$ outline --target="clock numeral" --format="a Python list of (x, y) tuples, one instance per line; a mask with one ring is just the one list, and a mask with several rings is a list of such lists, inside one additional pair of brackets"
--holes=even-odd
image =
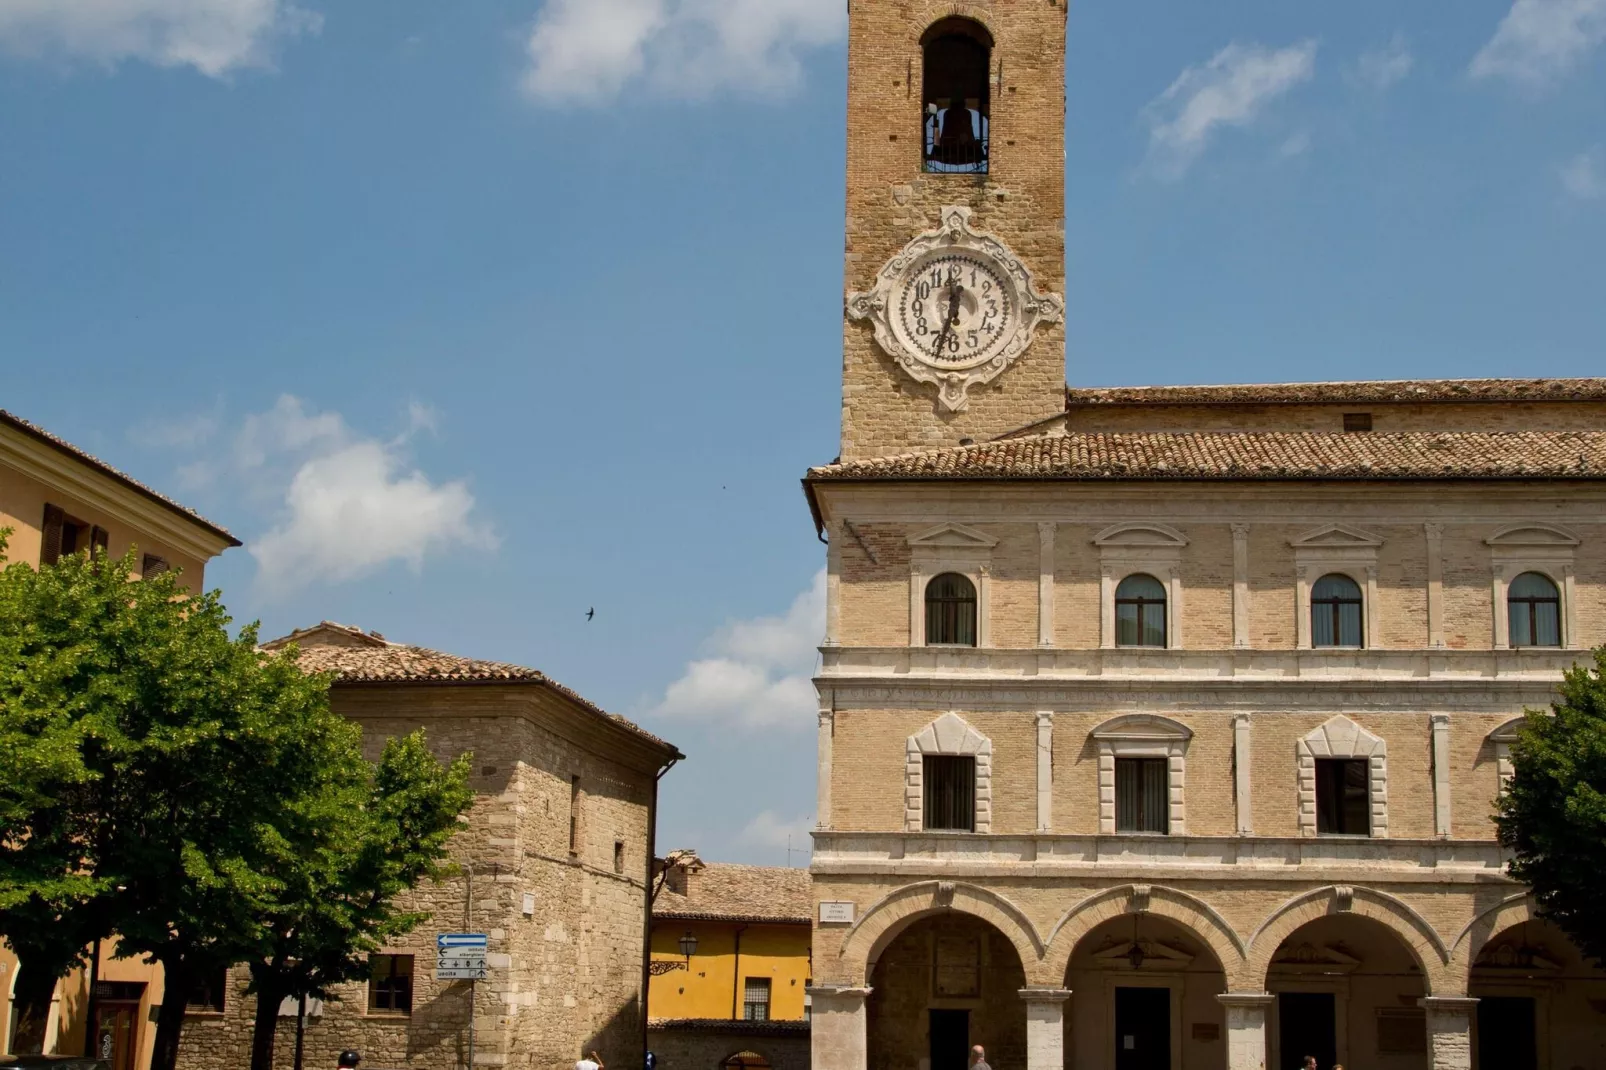
[(927, 324), (924, 316), (917, 316), (916, 321), (916, 331), (917, 335), (923, 336), (929, 333)]
[(979, 343), (979, 338), (977, 330), (972, 330), (967, 332), (968, 344), (970, 348), (976, 348)]
[(916, 287), (917, 300), (922, 303), (926, 301), (930, 296), (932, 288), (930, 284), (925, 280), (921, 280)]

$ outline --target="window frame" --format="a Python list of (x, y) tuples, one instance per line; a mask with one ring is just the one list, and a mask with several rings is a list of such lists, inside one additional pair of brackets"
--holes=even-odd
[[(1329, 523), (1300, 535), (1289, 542), (1294, 554), (1295, 573), (1296, 649), (1303, 651), (1319, 651), (1325, 654), (1352, 654), (1356, 651), (1376, 649), (1380, 646), (1378, 612), (1378, 555), (1385, 540), (1381, 536), (1347, 524)], [(1315, 582), (1333, 573), (1345, 575), (1362, 589), (1361, 645), (1315, 647), (1313, 641), (1313, 616), (1312, 593)]]
[[(1539, 569), (1527, 569), (1506, 584), (1507, 634), (1510, 649), (1564, 649), (1563, 605), (1562, 586), (1544, 571)], [(1554, 630), (1557, 640), (1553, 643), (1539, 643), (1535, 638), (1538, 633), (1538, 610), (1541, 605), (1554, 606)], [(1539, 577), (1548, 585), (1551, 594), (1547, 597), (1519, 596), (1511, 592), (1518, 582), (1529, 575)], [(1529, 642), (1519, 643), (1515, 637), (1517, 631), (1515, 627), (1518, 604), (1526, 607), (1528, 619), (1527, 623)]]
[[(956, 713), (950, 712), (937, 718), (906, 739), (905, 748), (905, 830), (908, 834), (925, 832), (925, 755), (975, 757), (973, 823), (973, 833), (990, 834), (992, 822), (992, 742)], [(931, 830), (947, 835), (961, 834), (944, 830)]]
[[(960, 754), (923, 754), (921, 758), (922, 798), (922, 830), (930, 832), (971, 833), (976, 831), (977, 792), (976, 787), (976, 756)], [(938, 799), (934, 797), (949, 784), (953, 785), (952, 798)], [(953, 770), (958, 776), (937, 775), (941, 766)], [(961, 824), (961, 794), (965, 796), (962, 807), (964, 820)], [(933, 821), (934, 816), (943, 819), (945, 823), (937, 824)], [(967, 793), (958, 790), (961, 785), (969, 788)]]
[[(1324, 573), (1310, 585), (1309, 604), (1309, 621), (1310, 647), (1314, 650), (1367, 650), (1369, 609), (1366, 586), (1343, 569), (1335, 569)], [(1355, 591), (1355, 598), (1318, 598), (1316, 592), (1321, 583), (1332, 578), (1339, 578), (1350, 581)], [(1332, 629), (1337, 642), (1319, 644), (1316, 639), (1318, 607), (1331, 607)], [(1356, 643), (1344, 642), (1342, 606), (1356, 605), (1359, 618), (1356, 628)]]
[(1325, 759), (1365, 759), (1368, 763), (1369, 838), (1382, 839), (1388, 836), (1388, 770), (1386, 741), (1344, 715), (1338, 715), (1329, 719), (1296, 741), (1296, 809), (1301, 837), (1329, 836), (1318, 831), (1317, 796), (1317, 761)]
[[(416, 955), (403, 952), (376, 952), (369, 955), (370, 968), (366, 1009), (368, 1016), (385, 1017), (412, 1017), (414, 990), (416, 975)], [(396, 981), (405, 981), (399, 986), (406, 1005), (404, 1009), (380, 1006), (382, 993), (386, 992), (387, 986)], [(377, 976), (376, 970), (380, 960), (387, 962), (391, 970), (383, 977)], [(398, 972), (394, 966), (404, 960), (408, 963), (406, 973)], [(397, 992), (393, 989), (388, 993), (389, 1001), (393, 1004), (398, 1001)]]
[[(1577, 639), (1575, 558), (1582, 541), (1575, 533), (1555, 525), (1535, 522), (1520, 522), (1503, 527), (1484, 540), (1489, 549), (1493, 608), (1493, 648), (1497, 650), (1529, 650), (1548, 651), (1577, 649)], [(1511, 582), (1528, 571), (1547, 577), (1558, 590), (1561, 602), (1559, 609), (1561, 643), (1559, 647), (1513, 647), (1510, 635), (1510, 618), (1507, 592)]]
[[(910, 536), (907, 541), (910, 549), (909, 618), (909, 646), (946, 650), (987, 649), (991, 644), (990, 605), (991, 583), (991, 558), (999, 539), (977, 529), (954, 523), (945, 523)], [(950, 573), (964, 577), (972, 584), (976, 594), (975, 647), (928, 644), (926, 634), (926, 592), (929, 580)]]
[[(743, 977), (743, 1021), (769, 1021), (773, 995), (772, 979), (768, 977)], [(754, 990), (755, 983), (762, 986), (764, 998), (761, 1002), (749, 998)], [(757, 1007), (762, 1007), (762, 1013), (756, 1016), (753, 1010)]]
[[(1102, 649), (1132, 651), (1182, 648), (1183, 644), (1182, 628), (1184, 588), (1181, 577), (1181, 556), (1189, 541), (1180, 531), (1167, 525), (1151, 522), (1130, 522), (1113, 525), (1099, 532), (1092, 541), (1099, 548), (1101, 573), (1100, 644)], [(1165, 643), (1163, 647), (1126, 647), (1118, 645), (1116, 594), (1119, 582), (1135, 574), (1147, 575), (1159, 582), (1166, 592), (1165, 625)]]
[[(1118, 649), (1166, 649), (1169, 645), (1170, 598), (1164, 582), (1147, 572), (1133, 572), (1123, 577), (1116, 585), (1114, 600), (1116, 639), (1115, 644)], [(1122, 598), (1121, 589), (1131, 582), (1138, 579), (1150, 580), (1161, 590), (1158, 598), (1128, 597)], [(1123, 642), (1121, 638), (1122, 606), (1136, 606), (1136, 633), (1139, 638), (1137, 642)], [(1158, 632), (1161, 641), (1153, 644), (1142, 640), (1147, 633), (1146, 624), (1150, 613), (1145, 610), (1157, 606), (1160, 616)]]
[(1111, 718), (1093, 729), (1090, 735), (1097, 752), (1098, 782), (1099, 835), (1162, 835), (1154, 832), (1118, 832), (1118, 761), (1124, 759), (1164, 759), (1167, 763), (1166, 775), (1167, 815), (1165, 836), (1186, 836), (1186, 757), (1193, 733), (1187, 725), (1169, 718), (1151, 714), (1129, 714)]
[[(212, 977), (203, 979), (200, 983), (193, 987), (186, 999), (185, 1016), (218, 1016), (226, 1013), (228, 1006), (229, 971), (226, 966), (216, 971)], [(203, 998), (214, 994), (214, 985), (216, 998), (215, 1002), (202, 1002)]]
[[(1343, 836), (1369, 838), (1371, 833), (1370, 763), (1366, 758), (1343, 757), (1339, 758), (1317, 758), (1314, 763), (1315, 775), (1316, 824), (1318, 836)], [(1352, 805), (1358, 799), (1361, 829), (1350, 828)], [(1358, 773), (1359, 786), (1350, 784), (1351, 773)]]
[[(1169, 759), (1164, 757), (1146, 757), (1116, 757), (1115, 763), (1116, 807), (1116, 833), (1123, 835), (1169, 835), (1170, 806)], [(1122, 781), (1130, 781), (1135, 776), (1138, 782), (1130, 787), (1130, 794), (1135, 795), (1138, 812), (1132, 822), (1124, 823), (1125, 798), (1129, 793)], [(1160, 800), (1155, 813), (1151, 813), (1147, 804), (1151, 801), (1150, 778), (1156, 774), (1160, 784)]]
[[(925, 627), (925, 645), (935, 647), (974, 648), (979, 647), (979, 594), (976, 584), (961, 572), (948, 571), (933, 576), (925, 582), (924, 603), (926, 616)], [(938, 605), (950, 605), (961, 608), (968, 603), (970, 609), (969, 630), (971, 634), (971, 642), (943, 638), (935, 639), (931, 637), (933, 619), (934, 597), (942, 597)], [(962, 596), (952, 597), (934, 596), (933, 590), (939, 582), (952, 579), (960, 581), (969, 587), (969, 599)], [(955, 618), (962, 625), (962, 610)], [(961, 635), (965, 628), (959, 627), (956, 631)]]
[[(973, 16), (951, 14), (938, 19), (925, 29), (920, 39), (921, 60), (920, 145), (922, 174), (967, 175), (988, 174), (991, 170), (990, 140), (992, 115), (992, 62), (996, 41), (991, 29)], [(971, 163), (935, 160), (942, 125), (946, 120), (946, 111), (955, 105), (951, 95), (940, 98), (948, 100), (947, 110), (937, 107), (938, 94), (932, 85), (934, 73), (948, 73), (953, 78), (953, 72), (934, 72), (932, 48), (940, 42), (956, 38), (970, 42), (981, 51), (980, 78), (976, 106), (971, 135), (977, 144), (976, 160)], [(970, 118), (969, 96), (958, 99)]]

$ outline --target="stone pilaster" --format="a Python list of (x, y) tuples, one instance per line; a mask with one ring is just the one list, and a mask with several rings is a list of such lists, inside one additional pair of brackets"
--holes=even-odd
[(1471, 1040), (1471, 1022), (1478, 1000), (1474, 998), (1448, 997), (1427, 997), (1418, 1001), (1425, 1008), (1431, 1070), (1472, 1070)]
[(1062, 1070), (1065, 1065), (1064, 1052), (1064, 1017), (1065, 1005), (1073, 993), (1069, 989), (1029, 987), (1019, 990), (1020, 997), (1026, 1002), (1026, 1038), (1027, 1056), (1025, 1070)]
[(806, 989), (811, 999), (811, 1070), (867, 1070), (867, 1053), (866, 1001), (871, 989), (867, 987), (820, 985)]
[(1226, 1010), (1227, 1026), (1227, 1070), (1266, 1070), (1267, 1060), (1266, 1029), (1268, 1013), (1274, 1001), (1274, 996), (1263, 993), (1224, 993), (1216, 997)]

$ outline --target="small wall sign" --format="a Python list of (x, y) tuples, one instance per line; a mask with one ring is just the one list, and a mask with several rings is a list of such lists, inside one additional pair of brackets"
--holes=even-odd
[(819, 905), (819, 923), (824, 924), (852, 924), (855, 918), (855, 906), (853, 902), (837, 901), (821, 901)]

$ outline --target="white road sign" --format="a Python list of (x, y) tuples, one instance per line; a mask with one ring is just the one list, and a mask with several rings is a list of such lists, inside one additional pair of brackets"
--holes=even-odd
[(486, 961), (488, 946), (488, 935), (481, 933), (442, 933), (437, 935), (437, 980), (477, 980), (486, 979), (488, 975)]

